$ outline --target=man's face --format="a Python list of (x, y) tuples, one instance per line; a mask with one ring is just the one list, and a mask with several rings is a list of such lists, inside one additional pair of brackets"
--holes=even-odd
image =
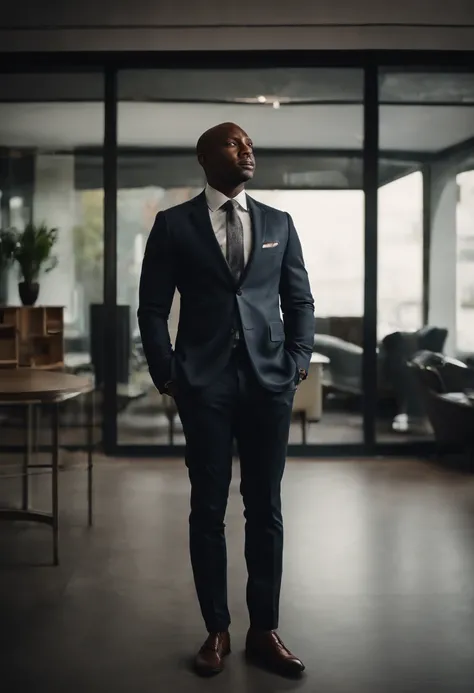
[(242, 129), (234, 125), (227, 125), (215, 129), (203, 153), (200, 157), (200, 162), (210, 180), (222, 182), (227, 185), (239, 185), (248, 181), (253, 177), (255, 168), (255, 160), (252, 141)]

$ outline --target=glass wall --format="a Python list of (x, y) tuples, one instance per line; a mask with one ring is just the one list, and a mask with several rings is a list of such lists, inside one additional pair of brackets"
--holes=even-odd
[[(379, 367), (377, 425), (378, 440), (385, 442), (424, 440), (432, 439), (432, 430), (428, 422), (423, 394), (415, 374), (406, 364), (420, 351), (441, 353), (468, 363), (474, 350), (474, 196), (473, 159), (474, 145), (474, 74), (422, 70), (380, 70), (379, 89), (379, 128), (380, 150), (378, 208), (378, 363)], [(390, 180), (383, 180), (383, 166), (387, 158), (397, 161), (398, 173)]]
[(457, 241), (457, 263), (456, 328), (458, 356), (470, 366), (474, 366), (474, 156), (471, 160), (466, 162), (467, 170), (458, 174), (456, 179), (458, 192), (456, 221)]
[[(236, 119), (256, 141), (258, 169), (248, 192), (258, 200), (292, 213), (301, 239), (316, 305), (314, 359), (320, 359), (312, 409), (304, 423), (297, 409), (289, 443), (330, 444), (363, 443), (361, 401), (365, 390), (362, 382), (364, 261), (363, 172), (363, 72), (355, 69), (256, 69), (248, 70), (144, 70), (118, 73), (117, 317), (117, 416), (119, 445), (182, 445), (184, 440), (173, 402), (157, 393), (148, 376), (137, 326), (138, 282), (145, 243), (157, 212), (192, 198), (203, 189), (204, 180), (193, 151), (198, 135), (212, 124)], [(422, 398), (405, 363), (419, 350), (440, 351), (467, 364), (474, 364), (472, 257), (474, 170), (473, 76), (465, 73), (379, 69), (379, 184), (378, 195), (377, 370), (376, 441), (391, 444), (433, 439)], [(76, 151), (76, 179), (89, 229), (101, 227), (102, 169), (100, 148), (88, 145)], [(82, 277), (85, 292), (95, 296), (101, 281), (93, 268), (101, 253), (100, 231), (88, 236), (89, 260)], [(9, 214), (28, 215), (27, 199), (19, 193), (8, 201)], [(170, 317), (170, 334), (174, 342), (179, 318), (179, 298), (176, 294)], [(101, 301), (88, 297), (91, 318), (101, 325)], [(96, 379), (102, 383), (101, 359), (95, 358)]]
[[(291, 444), (334, 444), (362, 442), (362, 331), (364, 275), (364, 198), (362, 189), (363, 111), (363, 71), (354, 69), (254, 69), (248, 70), (151, 70), (119, 72), (118, 84), (118, 165), (117, 282), (119, 352), (117, 380), (118, 443), (129, 445), (163, 445), (184, 443), (179, 419), (169, 398), (160, 396), (151, 383), (142, 351), (136, 320), (138, 280), (145, 243), (157, 212), (190, 199), (203, 189), (205, 182), (193, 151), (198, 137), (208, 128), (220, 122), (235, 121), (249, 133), (256, 145), (257, 171), (248, 193), (258, 200), (291, 213), (300, 236), (316, 305), (314, 376), (309, 384), (313, 405), (305, 418), (296, 410), (290, 438)], [(179, 298), (177, 294), (170, 315), (170, 334), (174, 341), (179, 317)], [(389, 175), (393, 163), (387, 162), (384, 172)]]
[[(21, 233), (30, 222), (36, 225), (43, 224), (58, 230), (57, 241), (52, 251), (57, 263), (53, 270), (39, 275), (40, 290), (36, 306), (57, 306), (63, 308), (65, 357), (64, 365), (67, 372), (83, 374), (93, 379), (100, 366), (101, 338), (93, 319), (93, 306), (103, 304), (103, 222), (102, 149), (104, 133), (103, 74), (99, 73), (77, 73), (71, 74), (0, 74), (0, 177), (2, 228), (12, 227)], [(77, 410), (78, 404), (65, 405), (62, 432), (62, 441), (72, 445), (84, 442), (83, 412)], [(3, 280), (2, 303), (11, 306), (21, 305), (18, 287), (20, 278), (15, 264)], [(2, 444), (16, 444), (23, 434), (18, 428), (14, 412), (0, 419)], [(83, 152), (91, 148), (98, 148), (97, 162), (98, 180), (90, 181), (84, 167)], [(97, 420), (97, 437), (100, 437), (100, 415)], [(100, 414), (100, 392), (97, 397)]]
[[(201, 132), (221, 121), (237, 121), (256, 142), (257, 172), (247, 191), (257, 200), (291, 213), (299, 232), (316, 306), (312, 380), (304, 386), (313, 404), (302, 411), (296, 407), (289, 444), (327, 445), (362, 444), (364, 290), (376, 290), (363, 259), (371, 256), (364, 244), (364, 70), (356, 68), (260, 68), (244, 69), (147, 69), (118, 71), (117, 204), (117, 325), (113, 348), (117, 349), (116, 406), (105, 413), (108, 422), (116, 420), (118, 446), (182, 446), (185, 442), (173, 401), (158, 394), (149, 377), (137, 326), (138, 285), (145, 244), (157, 212), (189, 200), (202, 191), (205, 181), (193, 150)], [(474, 367), (474, 76), (466, 71), (379, 67), (379, 115), (377, 261), (377, 355), (376, 442), (392, 444), (434, 440), (422, 394), (407, 363), (420, 351), (436, 352)], [(22, 232), (30, 221), (58, 228), (55, 268), (40, 276), (39, 306), (60, 306), (64, 309), (65, 369), (94, 379), (100, 411), (105, 373), (104, 330), (104, 264), (104, 76), (102, 72), (0, 74), (0, 226)], [(18, 266), (0, 276), (0, 305), (20, 306)], [(0, 412), (1, 439), (7, 444), (21, 440), (20, 424), (12, 412)], [(64, 440), (79, 443), (81, 416), (65, 408)], [(179, 294), (175, 296), (168, 325), (173, 342), (179, 325)], [(463, 390), (461, 380), (451, 385)], [(366, 162), (376, 154), (368, 150)]]

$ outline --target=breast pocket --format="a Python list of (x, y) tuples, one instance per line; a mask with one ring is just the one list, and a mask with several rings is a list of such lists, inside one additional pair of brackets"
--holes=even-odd
[(262, 248), (258, 255), (257, 269), (261, 282), (267, 282), (278, 281), (283, 259), (283, 249), (281, 244), (273, 248)]
[(262, 251), (265, 257), (269, 258), (273, 257), (277, 257), (281, 255), (283, 251), (283, 247), (280, 243), (276, 243), (276, 245), (271, 242), (267, 242), (262, 245)]

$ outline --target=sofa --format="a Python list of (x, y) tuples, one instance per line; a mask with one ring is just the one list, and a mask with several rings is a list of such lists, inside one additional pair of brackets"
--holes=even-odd
[(463, 466), (472, 471), (474, 459), (474, 370), (461, 361), (427, 351), (420, 351), (409, 361), (410, 370), (416, 380), (419, 390), (419, 399), (434, 432), (436, 442), (440, 453), (444, 453), (448, 450), (463, 452)]
[[(439, 353), (443, 351), (448, 333), (446, 329), (432, 326), (426, 326), (415, 332), (394, 332), (383, 338), (377, 348), (377, 369), (378, 391), (380, 399), (390, 399), (394, 401), (395, 415), (392, 427), (396, 430), (400, 430), (400, 421), (408, 422), (401, 426), (406, 431), (409, 427), (409, 420), (423, 415), (415, 380), (407, 364), (411, 357), (419, 351), (426, 350)], [(324, 368), (323, 385), (326, 391), (349, 395), (363, 396), (362, 372), (363, 352), (362, 346), (332, 335), (315, 333), (313, 350), (329, 358), (329, 364)]]

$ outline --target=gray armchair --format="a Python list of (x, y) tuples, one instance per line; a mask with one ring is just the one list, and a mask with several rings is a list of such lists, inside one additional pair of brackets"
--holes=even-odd
[(397, 407), (397, 415), (394, 421), (394, 429), (398, 420), (402, 415), (406, 420), (406, 430), (409, 431), (412, 424), (423, 418), (425, 412), (416, 381), (411, 370), (408, 366), (408, 362), (419, 351), (442, 352), (448, 333), (444, 328), (426, 326), (416, 332), (396, 332), (386, 336), (382, 341), (381, 347), (385, 377), (390, 384), (396, 397)]
[[(442, 351), (447, 337), (447, 330), (428, 326), (412, 333), (396, 332), (386, 336), (379, 345), (378, 356), (378, 390), (381, 396), (388, 396), (396, 399), (398, 414), (405, 414), (409, 417), (420, 415), (419, 396), (406, 362), (419, 350)], [(362, 367), (363, 347), (332, 335), (315, 333), (313, 350), (331, 359), (329, 365), (325, 368), (323, 382), (325, 387), (342, 393), (362, 395)]]
[(410, 362), (409, 367), (419, 387), (420, 399), (424, 407), (434, 433), (440, 452), (444, 451), (447, 447), (467, 452), (467, 462), (471, 469), (474, 455), (474, 400), (468, 392), (473, 391), (474, 381), (474, 371), (461, 362), (429, 352), (424, 351), (417, 354)]

